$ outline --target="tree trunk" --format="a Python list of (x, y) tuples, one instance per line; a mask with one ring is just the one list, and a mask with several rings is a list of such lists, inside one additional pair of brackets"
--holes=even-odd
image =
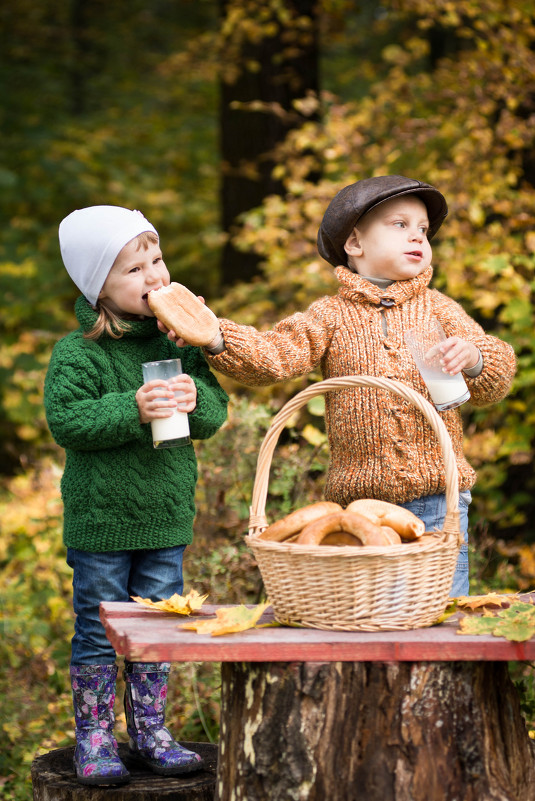
[(535, 797), (534, 751), (522, 717), (515, 688), (510, 679), (506, 663), (466, 662), (426, 663), (335, 663), (223, 663), (222, 668), (222, 699), (219, 772), (216, 801), (402, 801), (524, 801)]
[(76, 781), (72, 764), (74, 747), (60, 748), (38, 757), (33, 761), (31, 770), (33, 791), (33, 801), (105, 801), (113, 797), (113, 801), (212, 801), (214, 797), (216, 778), (217, 758), (217, 746), (205, 743), (191, 743), (185, 742), (184, 746), (199, 753), (204, 761), (204, 770), (182, 776), (169, 777), (157, 775), (133, 763), (129, 758), (126, 744), (119, 744), (119, 755), (132, 775), (129, 784), (112, 786), (84, 786)]
[[(274, 164), (273, 148), (285, 138), (290, 129), (301, 126), (305, 119), (293, 106), (294, 100), (305, 97), (308, 92), (318, 93), (318, 54), (316, 0), (292, 0), (284, 4), (285, 18), (281, 19), (277, 12), (278, 3), (270, 10), (270, 3), (250, 4), (246, 20), (240, 19), (225, 35), (224, 57), (229, 61), (224, 65), (220, 91), (220, 143), (222, 162), (221, 200), (222, 212), (222, 225), (225, 232), (232, 234), (240, 214), (261, 204), (266, 195), (282, 193), (282, 183), (272, 176)], [(229, 240), (222, 255), (222, 280), (225, 286), (240, 280), (248, 280), (258, 272), (258, 256), (251, 252), (239, 252)], [(264, 110), (251, 110), (236, 104), (246, 104), (254, 101), (265, 103)], [(229, 0), (220, 0), (222, 20), (233, 3)], [(258, 39), (246, 32), (244, 22), (259, 35)], [(301, 28), (295, 20), (307, 18), (309, 25)], [(271, 113), (267, 109), (269, 104), (273, 104)]]

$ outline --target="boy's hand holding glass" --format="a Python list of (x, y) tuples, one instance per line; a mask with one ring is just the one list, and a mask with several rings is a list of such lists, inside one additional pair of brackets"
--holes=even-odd
[[(405, 331), (405, 340), (437, 410), (442, 411), (455, 408), (470, 398), (470, 392), (460, 371), (468, 365), (465, 360), (472, 361), (471, 345), (457, 337), (447, 338), (438, 320), (432, 319), (429, 328), (421, 330), (415, 328)], [(472, 362), (477, 363), (478, 355)]]
[(478, 363), (480, 355), (479, 351), (472, 343), (455, 336), (446, 339), (440, 346), (440, 352), (442, 356), (442, 362), (444, 371), (452, 375), (456, 375), (463, 370), (472, 368)]

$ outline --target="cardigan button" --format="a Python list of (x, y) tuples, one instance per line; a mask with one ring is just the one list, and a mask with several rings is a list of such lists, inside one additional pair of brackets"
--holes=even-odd
[(395, 300), (388, 298), (381, 298), (380, 300), (380, 304), (385, 307), (391, 307), (395, 305)]

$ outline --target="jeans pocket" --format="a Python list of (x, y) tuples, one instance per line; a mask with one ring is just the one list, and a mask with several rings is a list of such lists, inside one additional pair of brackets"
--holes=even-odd
[(470, 490), (459, 492), (459, 506), (468, 509), (472, 500), (472, 496)]

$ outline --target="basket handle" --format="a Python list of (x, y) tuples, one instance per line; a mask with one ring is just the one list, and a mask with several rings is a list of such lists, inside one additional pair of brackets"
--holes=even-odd
[(258, 457), (249, 518), (249, 536), (259, 535), (268, 526), (265, 514), (269, 474), (273, 453), (280, 434), (288, 419), (311, 398), (329, 391), (355, 387), (373, 387), (394, 392), (413, 404), (423, 413), (436, 435), (442, 451), (446, 478), (446, 513), (443, 530), (449, 534), (455, 534), (462, 543), (462, 536), (459, 530), (459, 516), (458, 507), (459, 497), (457, 464), (453, 450), (450, 436), (443, 421), (432, 404), (419, 393), (400, 381), (364, 375), (329, 378), (311, 385), (298, 393), (286, 403), (274, 417), (261, 445)]

